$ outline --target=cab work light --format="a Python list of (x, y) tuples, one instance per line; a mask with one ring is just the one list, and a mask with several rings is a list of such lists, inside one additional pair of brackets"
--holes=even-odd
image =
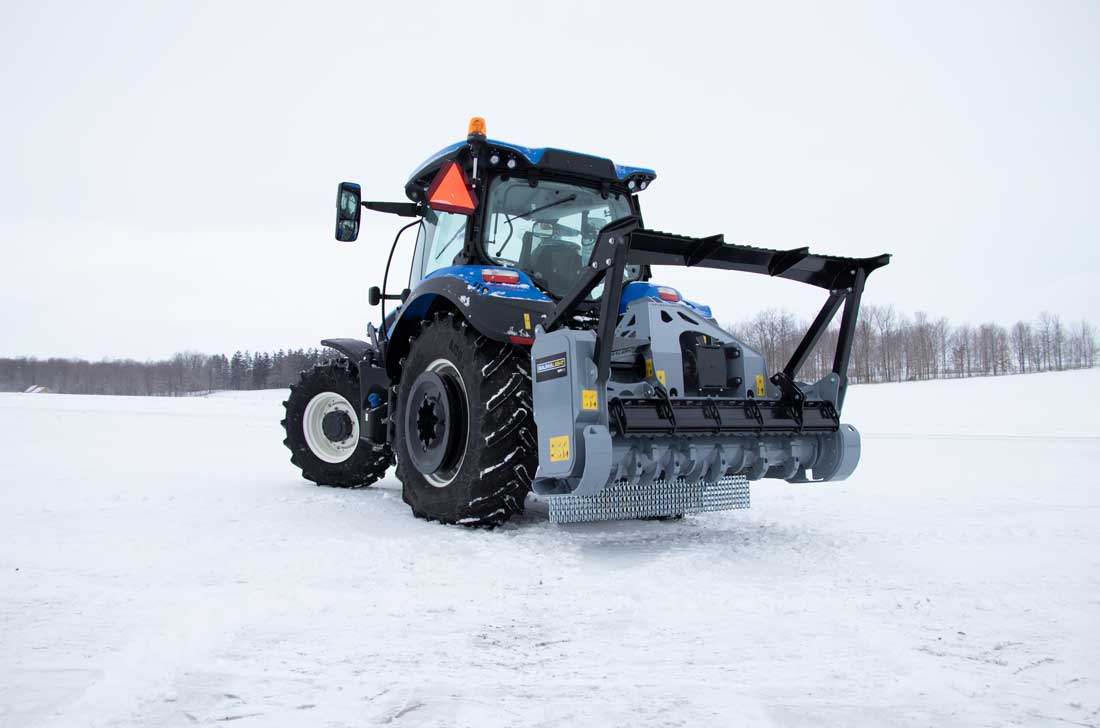
[(680, 302), (680, 295), (676, 290), (668, 287), (658, 287), (658, 295), (663, 300), (673, 302)]
[(518, 284), (521, 278), (517, 272), (505, 269), (487, 269), (482, 270), (481, 274), (484, 282), (490, 283)]

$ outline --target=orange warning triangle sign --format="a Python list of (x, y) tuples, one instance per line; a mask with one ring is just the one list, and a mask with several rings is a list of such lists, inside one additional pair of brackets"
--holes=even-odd
[(434, 210), (468, 215), (473, 213), (477, 206), (477, 199), (463, 168), (457, 162), (449, 161), (441, 169), (427, 190), (428, 204)]

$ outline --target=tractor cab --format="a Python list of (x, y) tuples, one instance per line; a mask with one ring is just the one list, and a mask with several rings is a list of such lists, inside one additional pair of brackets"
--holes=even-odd
[[(440, 269), (456, 266), (491, 266), (521, 271), (545, 294), (557, 301), (577, 282), (590, 262), (600, 230), (612, 221), (640, 214), (636, 193), (649, 185), (657, 177), (652, 170), (616, 165), (609, 159), (552, 148), (531, 148), (486, 138), (475, 121), (468, 140), (445, 147), (416, 168), (406, 184), (406, 195), (424, 211), (410, 278), (411, 286)], [(643, 278), (642, 266), (628, 266), (626, 280)], [(589, 299), (599, 298), (601, 286), (590, 293)]]
[[(629, 195), (611, 193), (605, 199), (597, 189), (577, 183), (547, 179), (533, 186), (524, 179), (498, 177), (491, 181), (485, 207), (484, 224), (471, 256), (466, 237), (472, 229), (467, 215), (426, 209), (417, 239), (410, 281), (411, 286), (438, 270), (464, 264), (472, 258), (478, 263), (523, 271), (541, 291), (559, 300), (577, 281), (590, 260), (600, 230), (612, 221), (632, 214)], [(638, 280), (642, 274), (641, 266), (628, 266), (627, 280)], [(590, 297), (597, 298), (601, 291), (597, 288)]]

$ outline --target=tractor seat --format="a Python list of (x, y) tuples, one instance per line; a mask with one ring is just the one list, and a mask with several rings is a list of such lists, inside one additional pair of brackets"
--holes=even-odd
[(537, 273), (553, 294), (562, 295), (577, 281), (583, 268), (583, 264), (578, 247), (570, 243), (546, 239), (536, 247), (531, 255), (531, 270)]

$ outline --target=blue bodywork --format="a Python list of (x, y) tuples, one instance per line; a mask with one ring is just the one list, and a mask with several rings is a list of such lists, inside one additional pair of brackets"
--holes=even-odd
[[(471, 288), (472, 292), (482, 295), (501, 298), (551, 302), (551, 298), (537, 287), (527, 273), (518, 269), (499, 266), (463, 265), (441, 268), (425, 276), (424, 280), (445, 276), (455, 277), (466, 282)], [(483, 280), (482, 275), (483, 270), (505, 270), (518, 274), (519, 282), (515, 284), (497, 283), (488, 283)]]
[[(552, 299), (535, 285), (530, 276), (521, 270), (499, 266), (469, 265), (443, 267), (427, 275), (421, 282), (442, 277), (456, 278), (466, 284), (469, 295), (484, 297), (553, 303)], [(387, 334), (391, 334), (398, 320), (408, 318), (418, 319), (425, 317), (435, 295), (417, 296), (417, 289), (414, 288), (407, 304), (400, 309), (397, 316), (387, 318)], [(519, 283), (513, 284), (484, 282), (481, 271), (488, 270), (506, 270), (519, 274)]]
[(709, 306), (684, 299), (678, 290), (667, 286), (661, 286), (645, 281), (635, 281), (628, 284), (624, 289), (621, 299), (619, 313), (621, 314), (625, 312), (629, 304), (642, 298), (647, 298), (660, 303), (669, 303), (660, 298), (659, 288), (669, 288), (676, 291), (681, 303), (709, 320), (713, 318), (712, 311)]
[[(445, 267), (432, 272), (422, 280), (446, 277), (458, 279), (466, 284), (469, 295), (514, 300), (522, 300), (553, 304), (553, 299), (536, 286), (528, 274), (521, 270), (498, 266), (462, 265)], [(424, 318), (434, 298), (431, 294), (417, 297), (415, 288), (407, 304), (387, 318), (387, 333), (391, 334), (398, 320), (408, 317), (415, 319)], [(624, 287), (619, 310), (620, 315), (625, 312), (629, 304), (642, 298), (648, 298), (657, 302), (669, 303), (660, 298), (659, 288), (665, 287), (645, 281), (634, 281)], [(519, 282), (515, 284), (487, 283), (482, 279), (482, 270), (494, 270), (506, 269), (519, 275)], [(709, 306), (684, 299), (681, 294), (681, 303), (707, 319), (713, 319), (712, 311)]]
[[(532, 164), (538, 164), (544, 155), (550, 148), (532, 148), (501, 141), (489, 139), (486, 143), (493, 146), (511, 150), (523, 156)], [(417, 167), (410, 177), (409, 182), (415, 180), (426, 170), (442, 159), (452, 154), (468, 143), (464, 140), (445, 147), (429, 157)], [(635, 174), (642, 174), (655, 177), (656, 173), (653, 169), (621, 165), (616, 165), (612, 162), (619, 180), (624, 180)], [(582, 154), (584, 153), (570, 152), (574, 154)]]

